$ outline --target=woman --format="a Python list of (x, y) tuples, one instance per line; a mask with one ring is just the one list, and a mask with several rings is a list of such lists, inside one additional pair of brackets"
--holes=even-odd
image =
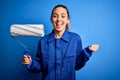
[(70, 29), (69, 22), (70, 24), (70, 17), (69, 12), (66, 6), (62, 5), (58, 5), (54, 7), (51, 14), (51, 21), (54, 27), (53, 31), (49, 34), (40, 39), (40, 40), (38, 44), (37, 55), (36, 53), (35, 59), (32, 59), (31, 56), (24, 55), (23, 59), (22, 60), (23, 65), (26, 65), (30, 67), (27, 67), (27, 69), (32, 72), (42, 72), (42, 79), (45, 80), (75, 80), (75, 70), (78, 70), (82, 68), (89, 59), (89, 58), (92, 54), (92, 52), (94, 52), (98, 50), (99, 45), (97, 44), (92, 45), (82, 50), (82, 45), (80, 36), (77, 34), (69, 31)]

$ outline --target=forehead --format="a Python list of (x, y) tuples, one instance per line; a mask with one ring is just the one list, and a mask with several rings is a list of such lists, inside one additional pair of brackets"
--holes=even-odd
[(57, 7), (53, 12), (54, 13), (67, 13), (67, 10), (65, 8), (61, 7)]

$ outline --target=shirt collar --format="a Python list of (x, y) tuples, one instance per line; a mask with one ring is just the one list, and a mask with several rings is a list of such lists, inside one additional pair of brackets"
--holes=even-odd
[[(61, 36), (61, 40), (64, 40), (62, 41), (68, 42), (69, 40), (69, 32), (66, 30), (65, 30), (62, 37)], [(55, 40), (56, 39), (54, 35), (54, 29), (50, 34), (49, 39), (48, 37), (48, 42), (51, 42)]]

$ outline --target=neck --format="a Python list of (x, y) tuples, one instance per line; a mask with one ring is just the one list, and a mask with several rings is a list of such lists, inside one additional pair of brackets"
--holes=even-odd
[(54, 30), (55, 36), (57, 38), (61, 38), (65, 30), (61, 31), (58, 31)]

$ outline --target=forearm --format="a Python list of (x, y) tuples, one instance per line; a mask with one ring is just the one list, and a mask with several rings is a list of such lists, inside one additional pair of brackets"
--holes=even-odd
[(31, 71), (29, 72), (37, 73), (41, 71), (41, 66), (40, 61), (39, 61), (36, 59), (31, 61), (33, 62), (29, 65), (28, 66), (30, 67), (27, 67), (27, 70)]
[(86, 48), (79, 53), (80, 54), (76, 56), (76, 64), (75, 69), (78, 70), (82, 68), (86, 63), (89, 59), (91, 57), (92, 53), (89, 49), (88, 47)]

